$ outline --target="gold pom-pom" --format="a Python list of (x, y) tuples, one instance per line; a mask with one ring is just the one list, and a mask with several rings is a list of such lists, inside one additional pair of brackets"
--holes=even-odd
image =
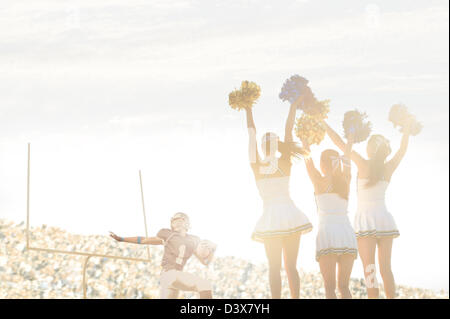
[(398, 126), (402, 127), (406, 125), (407, 122), (410, 117), (410, 115), (407, 108), (404, 104), (398, 103), (399, 104), (394, 104), (391, 108), (389, 114), (389, 121), (391, 121), (394, 125), (394, 127)]
[(314, 98), (314, 99), (309, 108), (305, 109), (305, 113), (306, 113), (312, 117), (315, 117), (319, 119), (326, 119), (330, 110), (330, 100), (324, 100), (320, 101)]
[(229, 95), (229, 105), (234, 109), (240, 110), (241, 108), (239, 103), (241, 94), (240, 90), (233, 90)]
[(303, 114), (300, 118), (297, 119), (296, 124), (295, 131), (296, 135), (300, 140), (305, 142), (309, 145), (315, 144), (319, 145), (325, 137), (326, 131), (326, 127), (321, 117), (311, 116), (307, 114)]
[(242, 81), (240, 89), (232, 91), (229, 95), (229, 105), (234, 109), (239, 110), (247, 108), (251, 108), (260, 96), (261, 92), (260, 87), (256, 83), (248, 81)]
[(413, 136), (418, 135), (421, 131), (423, 127), (421, 123), (417, 121), (415, 116), (409, 113), (407, 107), (403, 104), (399, 103), (392, 106), (389, 113), (389, 119), (394, 125), (394, 127), (400, 126), (402, 132), (404, 131), (404, 127), (410, 122), (411, 127), (410, 128), (410, 134)]

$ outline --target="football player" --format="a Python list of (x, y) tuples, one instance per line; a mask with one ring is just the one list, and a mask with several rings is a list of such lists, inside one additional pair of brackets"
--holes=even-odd
[(183, 272), (183, 268), (190, 257), (194, 255), (199, 259), (202, 264), (207, 265), (211, 262), (217, 245), (205, 240), (200, 240), (200, 238), (187, 233), (190, 227), (189, 217), (184, 213), (178, 211), (171, 219), (171, 229), (164, 228), (159, 231), (156, 237), (131, 237), (123, 238), (111, 232), (110, 236), (118, 241), (138, 244), (157, 245), (164, 245), (164, 251), (161, 265), (162, 269), (160, 277), (160, 297), (163, 299), (176, 299), (179, 291), (194, 291), (198, 292), (201, 299), (207, 299), (212, 298), (212, 287), (209, 281), (196, 275), (185, 272)]

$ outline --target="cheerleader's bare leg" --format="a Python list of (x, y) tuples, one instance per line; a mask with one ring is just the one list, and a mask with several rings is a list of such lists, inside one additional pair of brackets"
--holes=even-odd
[(319, 262), (320, 269), (324, 282), (326, 298), (329, 299), (338, 299), (335, 292), (336, 288), (336, 265), (338, 261), (338, 256), (334, 254), (324, 255), (320, 257)]
[(352, 270), (355, 258), (354, 255), (344, 254), (339, 256), (338, 263), (338, 289), (340, 293), (342, 299), (351, 299), (352, 297), (349, 287), (349, 283)]
[(269, 281), (271, 293), (273, 299), (281, 299), (281, 268), (282, 246), (282, 239), (278, 238), (272, 238), (270, 239), (265, 239), (264, 244), (269, 266)]
[(357, 239), (358, 243), (358, 249), (363, 265), (367, 291), (368, 297), (370, 299), (375, 299), (379, 297), (378, 283), (376, 279), (376, 274), (375, 255), (377, 243), (377, 239), (374, 237), (361, 237)]
[(387, 238), (378, 238), (377, 242), (378, 244), (378, 258), (381, 276), (383, 281), (386, 298), (391, 299), (396, 297), (396, 292), (394, 276), (392, 271), (391, 264), (392, 247), (393, 243), (393, 237)]
[(296, 234), (285, 238), (283, 238), (283, 244), (284, 266), (287, 274), (291, 296), (292, 299), (298, 299), (300, 294), (300, 280), (299, 275), (297, 269), (297, 262), (299, 247), (300, 240), (301, 234)]

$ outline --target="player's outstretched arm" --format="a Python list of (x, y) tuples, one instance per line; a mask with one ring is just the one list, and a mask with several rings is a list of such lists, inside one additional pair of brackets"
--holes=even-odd
[(134, 237), (122, 237), (118, 236), (112, 232), (110, 232), (110, 237), (111, 237), (117, 241), (137, 244), (158, 245), (162, 245), (164, 241), (160, 238), (156, 237), (140, 237), (142, 236)]

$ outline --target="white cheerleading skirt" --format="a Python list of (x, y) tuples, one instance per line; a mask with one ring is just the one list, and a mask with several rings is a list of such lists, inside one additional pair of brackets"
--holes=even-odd
[(357, 238), (370, 236), (378, 238), (387, 237), (398, 237), (400, 234), (393, 217), (387, 210), (383, 200), (358, 203), (358, 208), (355, 217), (354, 225)]
[(312, 229), (312, 225), (304, 213), (296, 207), (293, 201), (289, 198), (284, 198), (265, 202), (264, 201), (263, 213), (257, 222), (257, 223), (252, 234), (252, 239), (259, 242), (264, 242), (265, 239), (286, 237), (295, 234), (301, 234), (310, 232)]
[(333, 254), (338, 255), (348, 254), (357, 257), (357, 243), (355, 233), (347, 215), (323, 214), (319, 214), (319, 222), (318, 231), (316, 239), (316, 259), (318, 262), (321, 256)]

